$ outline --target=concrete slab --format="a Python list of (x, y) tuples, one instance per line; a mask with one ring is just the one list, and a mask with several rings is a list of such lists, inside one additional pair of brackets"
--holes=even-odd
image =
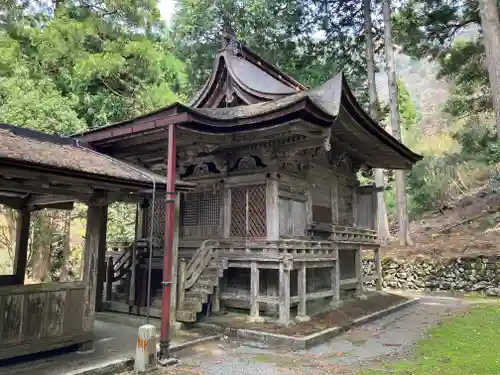
[[(123, 316), (115, 318), (115, 322), (96, 320), (94, 328), (95, 337), (93, 350), (88, 352), (77, 352), (75, 347), (0, 362), (0, 375), (22, 375), (26, 374), (35, 375), (84, 375), (89, 374), (96, 375), (105, 372), (124, 370), (133, 363), (136, 348), (138, 327), (146, 322), (145, 318), (137, 322), (137, 327), (130, 323), (130, 319)], [(201, 331), (178, 331), (172, 336), (171, 349), (173, 353), (183, 349), (193, 344), (197, 344), (204, 341), (216, 339), (221, 336), (211, 336)], [(129, 322), (127, 324), (120, 324), (121, 320)]]

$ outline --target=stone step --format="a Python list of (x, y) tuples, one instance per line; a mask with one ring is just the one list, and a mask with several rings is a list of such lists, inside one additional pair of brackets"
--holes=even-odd
[(208, 295), (210, 294), (205, 292), (207, 291), (199, 290), (193, 290), (191, 289), (185, 293), (185, 299), (190, 299), (199, 300), (203, 303), (207, 303), (208, 301)]
[(192, 311), (181, 309), (183, 310), (177, 310), (176, 315), (176, 320), (182, 322), (190, 323), (191, 322), (196, 322), (197, 318), (197, 313)]
[(193, 287), (188, 290), (191, 291), (195, 292), (200, 291), (208, 295), (211, 295), (214, 291), (214, 286), (207, 284), (199, 284), (197, 281), (193, 286)]
[(201, 312), (203, 308), (203, 304), (200, 300), (196, 299), (188, 298), (184, 300), (184, 303), (182, 307), (182, 310), (186, 310), (198, 313), (199, 312)]
[(197, 280), (196, 284), (204, 285), (217, 286), (219, 282), (219, 278), (215, 276), (207, 276), (203, 275)]
[(216, 267), (207, 267), (202, 273), (201, 275), (204, 276), (214, 276), (219, 277), (217, 278), (223, 277), (224, 270), (222, 268)]

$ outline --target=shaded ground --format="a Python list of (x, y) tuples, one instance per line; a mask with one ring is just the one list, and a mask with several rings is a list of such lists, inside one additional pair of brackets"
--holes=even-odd
[[(135, 327), (106, 321), (96, 320), (94, 327), (95, 338), (93, 351), (81, 353), (77, 351), (77, 347), (73, 347), (48, 353), (44, 353), (34, 356), (27, 356), (14, 360), (0, 361), (0, 375), (23, 375), (27, 374), (38, 375), (67, 375), (95, 367), (104, 366), (127, 359), (131, 359), (135, 356), (138, 327), (146, 323), (144, 318), (138, 320)], [(200, 329), (176, 334), (172, 339), (172, 345), (176, 345), (202, 337), (204, 333)], [(150, 323), (157, 323), (155, 319)]]
[(422, 336), (426, 329), (439, 323), (441, 319), (459, 313), (466, 306), (461, 300), (450, 298), (424, 297), (418, 304), (411, 306), (378, 320), (354, 329), (314, 348), (296, 352), (288, 350), (261, 348), (249, 346), (227, 340), (204, 345), (183, 354), (180, 365), (174, 368), (162, 369), (159, 374), (187, 375), (191, 374), (222, 375), (230, 374), (247, 375), (265, 374), (269, 375), (282, 374), (287, 375), (322, 374), (359, 374), (362, 370), (378, 368), (386, 361), (404, 357), (411, 353), (414, 345)]
[(377, 294), (368, 297), (366, 300), (347, 300), (341, 308), (316, 315), (308, 322), (294, 324), (288, 327), (281, 326), (271, 323), (253, 324), (249, 325), (246, 321), (249, 315), (236, 316), (232, 315), (208, 318), (203, 321), (233, 328), (249, 329), (271, 333), (281, 334), (298, 337), (309, 335), (331, 327), (339, 327), (349, 325), (353, 320), (363, 316), (389, 307), (400, 303), (407, 300), (404, 296), (391, 294), (383, 295)]

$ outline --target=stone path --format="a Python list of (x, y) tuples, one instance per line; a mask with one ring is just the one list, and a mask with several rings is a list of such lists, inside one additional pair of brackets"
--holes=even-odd
[(172, 369), (162, 370), (162, 374), (189, 375), (193, 374), (214, 375), (256, 375), (264, 374), (268, 375), (339, 374), (358, 374), (360, 369), (376, 367), (384, 361), (406, 356), (410, 353), (416, 341), (420, 339), (427, 328), (436, 324), (443, 318), (457, 313), (461, 308), (465, 308), (465, 303), (457, 299), (445, 297), (423, 297), (419, 303), (399, 311), (393, 314), (345, 333), (321, 345), (308, 350), (295, 352), (280, 348), (269, 349), (246, 345), (226, 340), (203, 345), (184, 355), (179, 365)]

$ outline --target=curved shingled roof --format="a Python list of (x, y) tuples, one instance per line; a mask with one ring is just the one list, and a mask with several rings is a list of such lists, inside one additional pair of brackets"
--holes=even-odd
[(228, 93), (235, 93), (246, 105), (270, 100), (276, 100), (301, 91), (305, 91), (307, 88), (275, 66), (265, 61), (230, 35), (227, 45), (217, 54), (211, 74), (204, 86), (195, 96), (189, 104), (190, 107), (198, 108), (205, 107), (217, 107)]
[[(80, 136), (83, 140), (90, 142), (118, 142), (121, 135), (141, 132), (150, 129), (167, 126), (167, 123), (174, 123), (187, 130), (209, 134), (252, 132), (278, 126), (286, 126), (292, 121), (297, 120), (320, 127), (331, 129), (332, 137), (354, 156), (373, 167), (391, 169), (408, 169), (421, 158), (393, 137), (381, 127), (368, 115), (357, 101), (348, 85), (343, 73), (338, 74), (317, 88), (310, 90), (272, 65), (264, 61), (231, 36), (224, 49), (218, 53), (211, 76), (200, 92), (189, 105), (176, 103), (146, 115), (103, 128), (91, 130)], [(235, 95), (243, 105), (228, 105), (224, 101), (226, 97)]]

